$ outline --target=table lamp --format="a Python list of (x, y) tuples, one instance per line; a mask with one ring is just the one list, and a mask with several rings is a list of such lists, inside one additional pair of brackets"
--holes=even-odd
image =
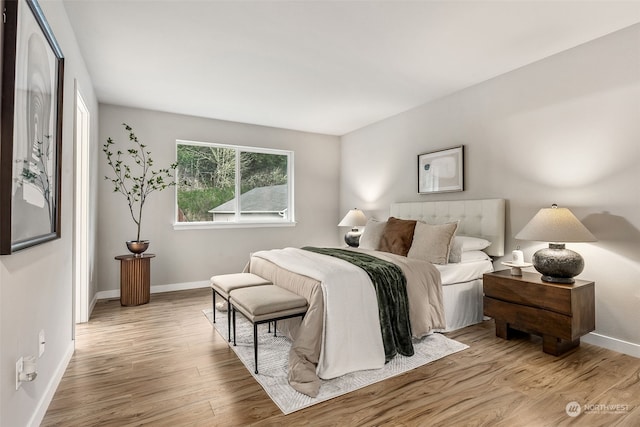
[(549, 247), (538, 250), (533, 256), (532, 261), (534, 268), (541, 273), (543, 281), (555, 283), (566, 283), (570, 284), (575, 282), (573, 278), (582, 272), (584, 267), (584, 260), (578, 253), (565, 248), (565, 242), (593, 242), (597, 240), (593, 235), (573, 214), (568, 208), (559, 208), (554, 203), (551, 208), (542, 208), (515, 237), (516, 239), (525, 240), (550, 242)]
[(346, 233), (344, 239), (347, 244), (352, 247), (359, 247), (359, 240), (362, 233), (357, 227), (365, 226), (367, 222), (367, 218), (361, 210), (354, 208), (349, 211), (338, 225), (339, 227), (348, 226), (353, 228), (350, 231)]

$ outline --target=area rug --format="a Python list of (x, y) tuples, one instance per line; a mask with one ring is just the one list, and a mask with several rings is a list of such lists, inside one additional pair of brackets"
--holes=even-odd
[[(467, 348), (467, 345), (448, 338), (436, 332), (419, 340), (414, 340), (414, 356), (408, 357), (398, 355), (381, 369), (355, 372), (330, 380), (323, 380), (318, 396), (313, 398), (295, 391), (288, 383), (288, 354), (292, 342), (287, 338), (280, 336), (274, 337), (273, 333), (267, 333), (267, 324), (259, 325), (258, 340), (259, 374), (254, 374), (253, 327), (243, 316), (236, 316), (236, 346), (230, 345), (245, 366), (284, 414), (288, 414), (401, 374)], [(227, 312), (216, 311), (216, 323), (212, 324), (223, 338), (227, 339)], [(212, 309), (203, 310), (204, 315), (212, 322)]]

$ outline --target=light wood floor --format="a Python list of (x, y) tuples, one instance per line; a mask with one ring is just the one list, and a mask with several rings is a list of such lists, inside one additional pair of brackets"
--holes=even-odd
[[(492, 322), (485, 322), (447, 335), (467, 344), (470, 348), (405, 374), (289, 415), (284, 417), (201, 312), (212, 304), (208, 288), (152, 295), (150, 304), (138, 307), (121, 307), (118, 300), (99, 301), (88, 324), (78, 325), (76, 351), (43, 421), (42, 426), (123, 426), (144, 425), (163, 426), (306, 425), (321, 426), (382, 425), (405, 426), (557, 426), (574, 424), (584, 426), (640, 426), (640, 360), (584, 343), (576, 350), (561, 357), (542, 354), (540, 338), (534, 337), (506, 341), (495, 337)], [(569, 417), (564, 408), (572, 401), (578, 402), (583, 410), (577, 418)]]

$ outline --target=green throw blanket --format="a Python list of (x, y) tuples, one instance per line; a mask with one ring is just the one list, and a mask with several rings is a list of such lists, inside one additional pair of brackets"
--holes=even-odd
[(302, 247), (302, 249), (338, 258), (349, 262), (358, 267), (362, 268), (369, 276), (374, 286), (377, 296), (382, 336), (385, 352), (385, 359), (387, 363), (398, 353), (411, 357), (414, 353), (411, 337), (408, 300), (406, 289), (406, 279), (400, 268), (394, 264), (370, 255), (349, 250), (330, 248)]

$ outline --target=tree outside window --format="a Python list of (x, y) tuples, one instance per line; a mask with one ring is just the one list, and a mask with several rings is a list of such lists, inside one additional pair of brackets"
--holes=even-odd
[(291, 171), (293, 167), (293, 153), (288, 151), (263, 149), (208, 143), (177, 141), (177, 174), (178, 178), (177, 195), (177, 222), (182, 223), (208, 222), (219, 223), (234, 223), (293, 222)]

